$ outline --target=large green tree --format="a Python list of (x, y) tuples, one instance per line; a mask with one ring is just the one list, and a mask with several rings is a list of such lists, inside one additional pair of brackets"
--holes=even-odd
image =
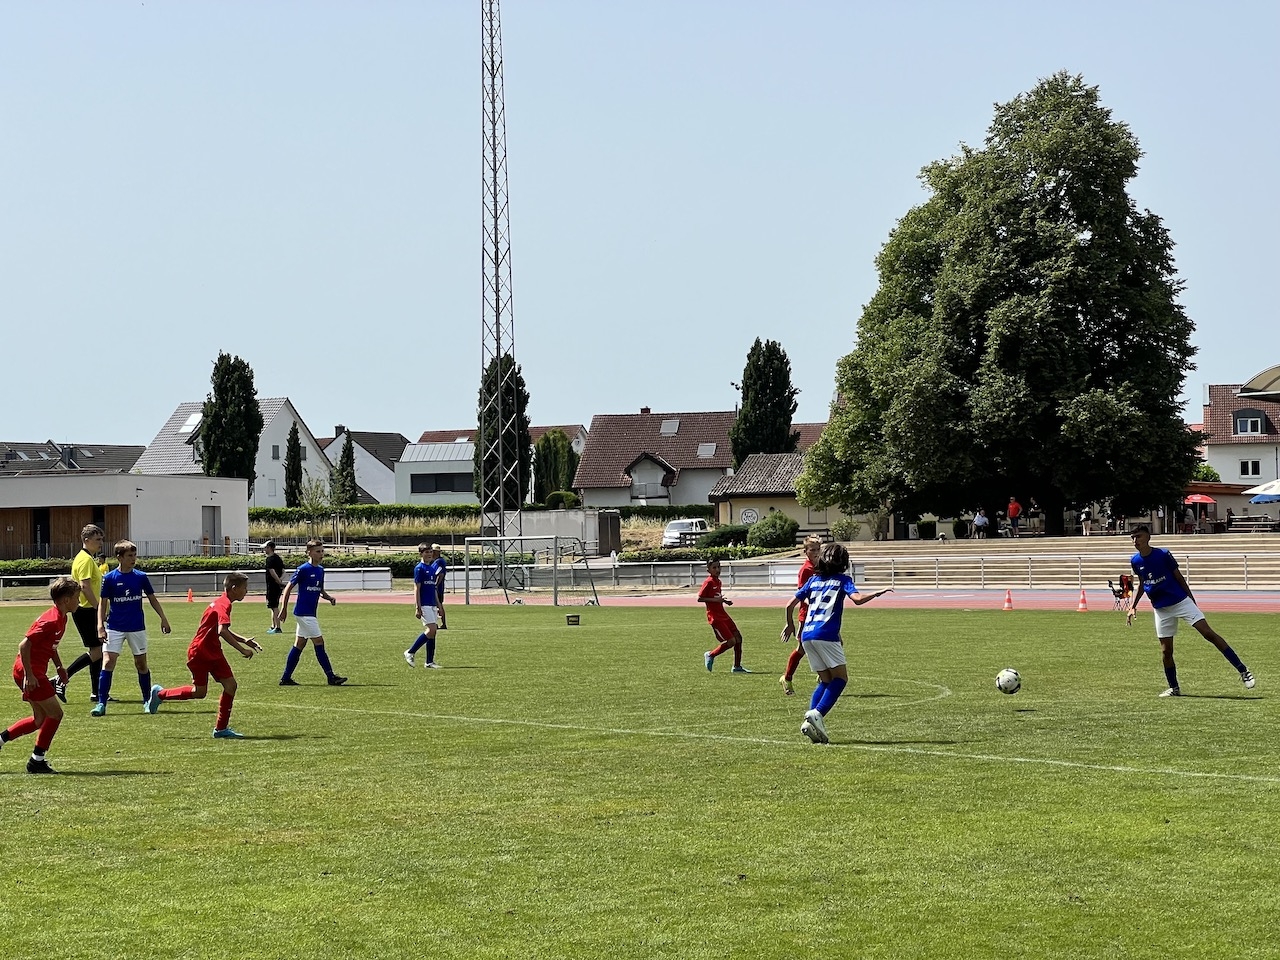
[(199, 436), (204, 474), (208, 476), (245, 478), (249, 481), (248, 490), (251, 498), (256, 477), (256, 459), (264, 422), (257, 400), (253, 371), (245, 360), (221, 352), (215, 363), (211, 380), (212, 389), (203, 405)]
[(352, 505), (358, 502), (358, 488), (355, 467), (353, 441), (348, 431), (340, 453), (338, 463), (331, 469), (330, 480), (331, 500), (334, 506)]
[(287, 438), (284, 465), (284, 495), (287, 507), (297, 507), (301, 504), (303, 475), (300, 435), (296, 420), (292, 425)]
[(761, 341), (758, 337), (749, 351), (741, 382), (742, 402), (737, 418), (730, 430), (730, 438), (736, 469), (752, 453), (790, 453), (795, 451), (799, 433), (791, 430), (792, 418), (797, 408), (798, 389), (792, 385), (789, 358), (779, 343), (772, 340)]
[(545, 503), (548, 495), (554, 491), (570, 491), (579, 460), (577, 453), (573, 450), (571, 440), (563, 430), (548, 430), (534, 445), (533, 466), (534, 487), (533, 496), (534, 502)]
[(1197, 435), (1185, 429), (1176, 399), (1192, 363), (1192, 323), (1181, 306), (1170, 237), (1156, 214), (1137, 210), (1127, 191), (1142, 152), (1132, 132), (1101, 105), (1097, 88), (1061, 72), (999, 107), (983, 146), (925, 167), (921, 179), (932, 196), (903, 217), (878, 256), (879, 288), (859, 318), (857, 347), (837, 364), (837, 396), (825, 434), (808, 455), (798, 488), (802, 502), (865, 511), (887, 504), (907, 512), (931, 510), (946, 514), (1035, 496), (1045, 509), (1047, 531), (1060, 532), (1067, 502), (1112, 499), (1117, 508), (1131, 514), (1178, 499), (1196, 464)]
[[(513, 511), (521, 507), (529, 484), (532, 454), (532, 448), (527, 411), (529, 396), (521, 370), (511, 354), (505, 353), (490, 362), (484, 371), (479, 392), (477, 441), (474, 457), (474, 490), (484, 510), (496, 510), (500, 501), (504, 509)], [(506, 424), (506, 429), (500, 437), (500, 423)]]

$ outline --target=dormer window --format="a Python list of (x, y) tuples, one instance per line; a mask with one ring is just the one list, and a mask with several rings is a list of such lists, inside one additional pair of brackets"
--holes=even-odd
[(1261, 423), (1261, 419), (1256, 417), (1236, 417), (1236, 435), (1255, 434), (1259, 434), (1262, 432)]
[(1233, 435), (1240, 436), (1260, 435), (1268, 431), (1269, 426), (1265, 412), (1256, 408), (1244, 407), (1233, 412)]

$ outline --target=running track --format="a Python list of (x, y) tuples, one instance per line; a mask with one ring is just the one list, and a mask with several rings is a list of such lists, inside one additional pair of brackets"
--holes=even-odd
[[(884, 608), (1002, 610), (1005, 598), (1005, 590), (958, 589), (933, 591), (905, 588), (872, 601), (875, 606)], [(1197, 604), (1206, 612), (1241, 612), (1280, 613), (1280, 591), (1202, 591), (1196, 591)], [(1077, 610), (1080, 598), (1079, 590), (1012, 590), (1013, 610)], [(601, 604), (607, 606), (700, 607), (692, 590), (687, 593), (638, 596), (601, 595)], [(790, 596), (786, 590), (729, 590), (726, 595), (738, 606), (785, 608)], [(379, 593), (340, 594), (347, 602), (366, 603), (411, 603), (411, 593)], [(1104, 589), (1085, 591), (1089, 613), (1114, 613), (1112, 595)], [(450, 594), (445, 610), (464, 605), (461, 595)], [(550, 604), (550, 595), (527, 598), (530, 605)], [(1148, 602), (1140, 603), (1140, 611), (1149, 611)], [(489, 604), (495, 602), (486, 597), (479, 604)]]

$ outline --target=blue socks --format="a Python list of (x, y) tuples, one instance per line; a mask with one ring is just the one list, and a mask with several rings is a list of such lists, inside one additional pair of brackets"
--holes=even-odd
[(436, 641), (434, 637), (427, 637), (427, 648), (426, 661), (433, 664), (436, 646)]
[(318, 662), (327, 677), (332, 677), (334, 674), (327, 653), (324, 646), (319, 644), (314, 644), (315, 654)]
[(409, 650), (409, 654), (414, 654), (424, 645), (428, 643), (428, 638), (425, 632), (419, 635)]
[(143, 702), (145, 703), (149, 700), (152, 685), (150, 671), (138, 675), (139, 682), (142, 693)]
[(1170, 688), (1178, 688), (1178, 684), (1176, 670), (1176, 666), (1165, 666), (1164, 669), (1165, 675)]
[(1221, 652), (1223, 655), (1237, 671), (1242, 673), (1246, 671), (1246, 667), (1235, 652), (1229, 645), (1225, 645)]
[(105, 705), (108, 701), (109, 693), (112, 681), (114, 671), (103, 669), (100, 672), (98, 684), (98, 702)]
[(825, 686), (826, 688), (821, 699), (816, 705), (816, 709), (825, 717), (835, 705), (847, 685), (847, 680), (837, 677), (828, 682)]
[(828, 688), (827, 682), (820, 680), (815, 688), (811, 697), (810, 709), (819, 709), (819, 706)]
[(299, 663), (302, 651), (297, 646), (291, 646), (288, 651), (284, 673), (281, 679), (290, 679), (292, 675)]

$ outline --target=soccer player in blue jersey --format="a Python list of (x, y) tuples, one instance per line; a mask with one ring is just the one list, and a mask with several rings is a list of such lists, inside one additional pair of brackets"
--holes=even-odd
[(889, 588), (868, 595), (860, 594), (852, 578), (848, 575), (849, 557), (847, 549), (839, 542), (823, 545), (817, 564), (817, 572), (795, 594), (786, 610), (787, 624), (783, 632), (784, 642), (795, 634), (794, 610), (801, 602), (808, 605), (800, 639), (811, 667), (818, 675), (819, 682), (812, 695), (810, 707), (799, 730), (815, 744), (829, 742), (824, 720), (846, 687), (848, 678), (845, 653), (840, 633), (844, 599), (847, 595), (858, 606), (893, 591)]
[(1154, 612), (1156, 635), (1161, 647), (1164, 671), (1169, 685), (1160, 697), (1175, 697), (1181, 695), (1173, 653), (1175, 636), (1179, 620), (1186, 621), (1221, 652), (1224, 657), (1238, 672), (1245, 688), (1252, 689), (1255, 685), (1255, 678), (1228, 643), (1210, 627), (1196, 603), (1190, 587), (1181, 572), (1173, 555), (1168, 550), (1150, 546), (1150, 528), (1144, 524), (1134, 528), (1131, 534), (1136, 552), (1130, 561), (1136, 580), (1131, 602), (1127, 609), (1126, 623), (1132, 625), (1138, 603), (1144, 593), (1148, 595)]
[(119, 566), (103, 576), (98, 603), (98, 634), (103, 643), (103, 657), (98, 687), (98, 701), (91, 711), (91, 716), (98, 717), (105, 715), (115, 666), (126, 642), (133, 655), (145, 710), (152, 686), (147, 656), (148, 647), (143, 604), (144, 595), (159, 616), (162, 634), (170, 634), (171, 627), (146, 574), (137, 568), (137, 546), (129, 540), (121, 540), (114, 545)]
[(308, 561), (297, 568), (285, 589), (280, 602), (280, 620), (286, 619), (289, 599), (295, 587), (299, 589), (294, 611), (296, 624), (295, 641), (288, 653), (284, 672), (279, 682), (281, 686), (298, 686), (293, 675), (309, 640), (314, 647), (317, 660), (324, 671), (329, 685), (336, 686), (346, 683), (347, 677), (337, 675), (333, 670), (326, 650), (317, 615), (318, 603), (322, 598), (334, 606), (337, 600), (324, 590), (324, 569), (321, 564), (324, 554), (322, 541), (311, 539), (306, 546)]
[(435, 563), (431, 561), (432, 546), (424, 542), (419, 545), (420, 562), (414, 568), (414, 582), (415, 616), (422, 624), (423, 630), (410, 648), (404, 651), (404, 657), (410, 668), (415, 665), (414, 655), (421, 647), (426, 646), (425, 667), (433, 669), (440, 667), (435, 662), (436, 639), (438, 616), (437, 575)]

